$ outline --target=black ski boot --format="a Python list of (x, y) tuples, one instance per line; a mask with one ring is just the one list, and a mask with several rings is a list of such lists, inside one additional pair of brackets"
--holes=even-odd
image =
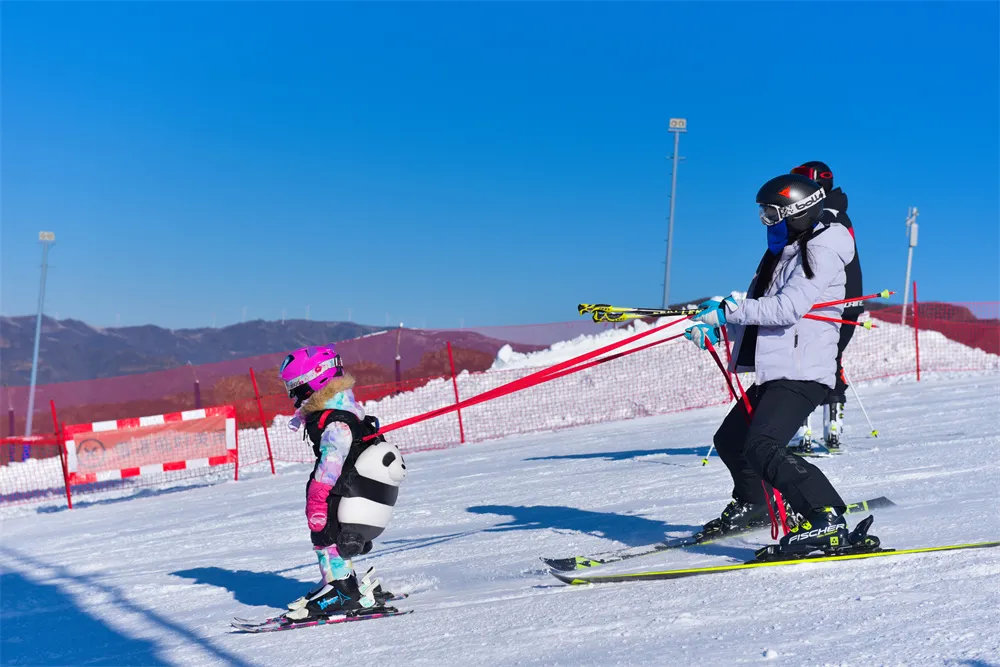
[[(374, 567), (370, 567), (359, 584), (356, 574), (352, 572), (349, 578), (353, 579), (353, 585), (359, 588), (363, 595), (370, 590), (372, 596), (375, 600), (377, 605), (381, 606), (395, 599), (396, 595), (382, 587), (380, 581), (374, 577)], [(320, 594), (327, 585), (325, 582), (320, 582), (317, 586), (301, 597), (288, 604), (287, 609), (294, 610), (305, 607), (309, 600)]]
[(285, 618), (295, 622), (300, 622), (325, 618), (342, 615), (353, 616), (374, 613), (385, 608), (377, 604), (369, 589), (366, 594), (360, 590), (356, 577), (352, 576), (326, 584), (307, 600), (305, 604), (286, 613)]
[(813, 511), (782, 537), (777, 545), (770, 545), (758, 550), (755, 555), (758, 561), (782, 560), (808, 557), (815, 552), (820, 552), (816, 556), (831, 556), (865, 552), (878, 551), (880, 542), (876, 536), (868, 535), (868, 531), (874, 519), (872, 515), (860, 522), (853, 531), (849, 531), (845, 516), (828, 506)]
[(719, 517), (708, 522), (696, 536), (699, 541), (723, 535), (732, 532), (769, 525), (770, 520), (766, 504), (757, 504), (734, 499), (728, 504)]

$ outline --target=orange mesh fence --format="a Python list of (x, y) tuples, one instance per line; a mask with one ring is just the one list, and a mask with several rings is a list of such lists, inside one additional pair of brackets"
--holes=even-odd
[[(36, 389), (34, 422), (36, 429), (52, 422), (46, 407), (51, 399), (59, 407), (60, 420), (70, 423), (117, 419), (124, 415), (149, 415), (201, 408), (206, 405), (235, 404), (255, 397), (246, 374), (250, 367), (257, 369), (261, 395), (281, 393), (282, 388), (275, 371), (287, 352), (278, 350), (272, 353), (215, 363), (184, 366), (160, 371), (80, 381), (38, 385)], [(517, 352), (531, 351), (585, 332), (593, 333), (613, 326), (582, 321), (555, 324), (444, 330), (393, 329), (334, 343), (346, 367), (367, 390), (366, 401), (419, 386), (423, 378), (442, 377), (451, 374), (445, 344), (450, 341), (453, 345), (455, 366), (458, 370), (481, 371), (490, 367), (499, 349), (508, 344)], [(10, 417), (2, 420), (2, 433), (9, 436), (23, 435), (28, 386), (1, 386), (0, 404)], [(241, 422), (256, 414), (238, 414)]]
[[(612, 330), (633, 325), (599, 325), (583, 320), (565, 323), (442, 331), (392, 330), (336, 344), (349, 371), (359, 380), (354, 393), (384, 425), (455, 403), (455, 397), (446, 343), (452, 340), (459, 398), (468, 398), (625, 334)], [(678, 340), (461, 411), (466, 441), (473, 441), (729, 403), (728, 389), (709, 356)], [(57, 403), (62, 421), (92, 422), (131, 415), (195, 409), (200, 401), (230, 404), (241, 428), (239, 466), (312, 460), (311, 446), (286, 426), (293, 407), (275, 373), (284, 352), (250, 358), (148, 374), (40, 387), (36, 402), (42, 406), (50, 398), (66, 397), (67, 404)], [(923, 372), (1000, 372), (1000, 303), (918, 304), (920, 363)], [(843, 360), (849, 379), (855, 382), (916, 374), (916, 344), (913, 309), (908, 311), (906, 324), (900, 324), (901, 307), (890, 305), (863, 315), (878, 327), (871, 330), (857, 329)], [(452, 413), (393, 432), (389, 438), (405, 452), (452, 446), (461, 441), (457, 414)], [(231, 477), (234, 471), (175, 470), (112, 479), (94, 478), (88, 490), (104, 490), (127, 481), (132, 485), (158, 484), (187, 476), (194, 480)], [(28, 458), (14, 442), (0, 450), (0, 468), (26, 463), (39, 467), (50, 458), (57, 474), (59, 465), (55, 450), (31, 449)], [(540, 361), (528, 363), (515, 352), (529, 353), (557, 341), (567, 341)], [(14, 396), (27, 397), (23, 387), (6, 388), (3, 398), (10, 406)], [(246, 371), (254, 366), (261, 396), (259, 406)], [(572, 339), (585, 333), (596, 338), (573, 347)], [(49, 415), (40, 410), (34, 422), (44, 424)], [(167, 406), (166, 410), (132, 408), (151, 405)], [(269, 455), (260, 413), (272, 447)], [(59, 487), (59, 474), (44, 484)], [(144, 467), (141, 462), (117, 470)], [(749, 386), (753, 375), (742, 379)]]
[[(478, 441), (522, 433), (671, 412), (729, 403), (728, 391), (717, 368), (706, 354), (699, 353), (687, 341), (679, 340), (517, 393), (462, 410), (466, 440)], [(937, 310), (930, 304), (919, 304), (920, 331), (921, 367), (924, 372), (1000, 371), (997, 341), (996, 303), (984, 304), (942, 304), (951, 307)], [(858, 328), (844, 356), (844, 365), (850, 381), (866, 381), (916, 374), (915, 338), (911, 315), (906, 326), (892, 321), (902, 313), (898, 306), (862, 316), (876, 325), (874, 329)], [(415, 390), (366, 402), (366, 410), (387, 424), (455, 402), (450, 378), (430, 379)], [(263, 398), (274, 458), (283, 461), (310, 461), (312, 453), (300, 434), (286, 429), (292, 409), (290, 401), (283, 394)], [(452, 413), (394, 431), (388, 437), (405, 452), (452, 446), (460, 441), (457, 415)], [(460, 398), (467, 398), (536, 371), (538, 367), (459, 374), (457, 380)], [(741, 378), (746, 386), (753, 382), (753, 373)], [(367, 388), (360, 385), (356, 394), (362, 397)]]
[[(708, 355), (696, 355), (687, 341), (673, 341), (663, 345), (462, 410), (466, 441), (481, 441), (521, 432), (558, 429), (570, 426), (623, 419), (727, 403), (729, 389)], [(365, 402), (365, 410), (387, 424), (456, 402), (451, 378), (437, 378), (426, 381), (414, 390)], [(452, 446), (460, 442), (458, 414), (452, 413), (412, 425), (391, 433), (388, 438), (404, 452), (410, 452)], [(287, 396), (266, 397), (267, 404), (278, 408), (274, 415), (268, 413), (269, 433), (275, 461), (311, 461), (313, 456), (310, 445), (302, 440), (301, 432), (290, 431), (287, 426), (293, 408)], [(457, 381), (460, 398), (469, 398), (525, 376), (538, 367), (458, 374)], [(703, 379), (700, 383), (686, 384), (684, 378), (693, 376)], [(368, 388), (360, 386), (356, 395), (362, 396)]]

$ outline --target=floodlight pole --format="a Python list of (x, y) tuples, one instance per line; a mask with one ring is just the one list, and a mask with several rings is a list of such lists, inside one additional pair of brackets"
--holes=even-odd
[(669, 131), (674, 134), (674, 144), (672, 178), (669, 215), (666, 258), (662, 307), (667, 309), (669, 302), (670, 274), (673, 228), (676, 194), (677, 178), (679, 155), (679, 134), (686, 131), (686, 118), (671, 118), (669, 122)]
[(40, 288), (36, 321), (36, 328), (33, 352), (25, 430), (25, 435), (30, 436), (32, 432), (33, 413), (40, 343), (40, 339), (47, 269), (47, 257), (49, 249), (55, 241), (55, 236), (53, 232), (44, 232), (39, 232), (39, 240), (42, 245), (42, 258)]
[(904, 292), (904, 298), (902, 312), (901, 324), (905, 325), (907, 306), (909, 298), (910, 282), (913, 254), (914, 248), (917, 244), (918, 234), (918, 229), (917, 218), (919, 213), (917, 207), (909, 207), (906, 221), (908, 242), (909, 245)]

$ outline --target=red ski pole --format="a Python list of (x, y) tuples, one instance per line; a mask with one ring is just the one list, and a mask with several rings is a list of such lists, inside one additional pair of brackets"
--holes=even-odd
[(872, 299), (879, 298), (887, 298), (896, 293), (887, 289), (877, 293), (858, 297), (854, 297), (815, 304), (811, 309), (816, 309), (838, 305), (861, 305), (861, 302)]

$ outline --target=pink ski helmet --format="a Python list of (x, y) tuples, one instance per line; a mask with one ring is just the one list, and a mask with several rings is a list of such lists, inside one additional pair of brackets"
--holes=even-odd
[(332, 379), (343, 375), (343, 366), (340, 356), (336, 354), (335, 347), (331, 344), (324, 346), (300, 348), (290, 353), (281, 364), (278, 377), (283, 381), (290, 398), (303, 400), (322, 388)]

